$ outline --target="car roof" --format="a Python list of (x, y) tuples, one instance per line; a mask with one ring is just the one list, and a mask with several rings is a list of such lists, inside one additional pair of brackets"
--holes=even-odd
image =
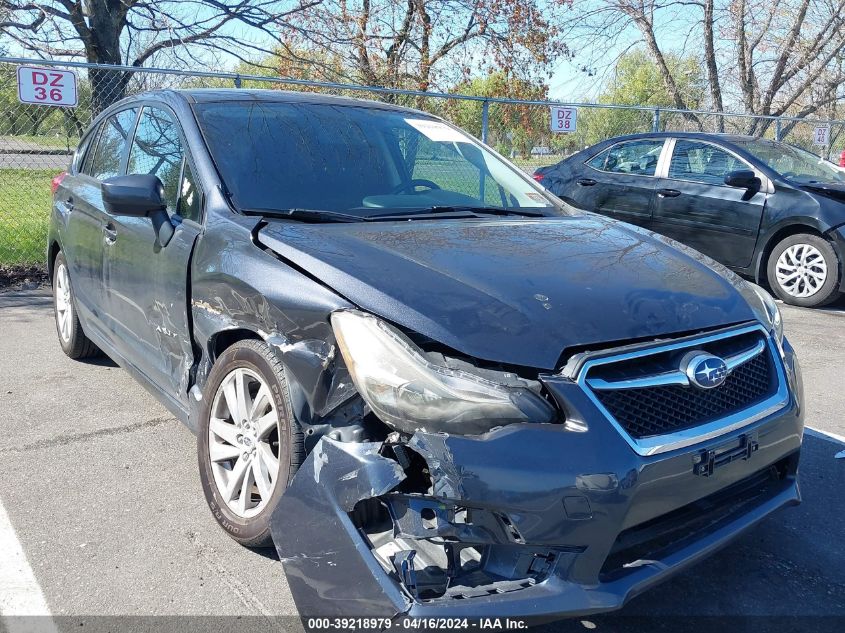
[(137, 94), (124, 101), (131, 101), (148, 98), (176, 97), (192, 104), (228, 102), (250, 102), (295, 103), (322, 104), (342, 106), (360, 107), (400, 112), (436, 118), (434, 115), (418, 110), (379, 101), (308, 92), (282, 90), (225, 88), (223, 89), (207, 88), (199, 89), (173, 89), (155, 90)]
[(752, 140), (760, 140), (756, 137), (749, 135), (722, 133), (690, 132), (680, 131), (667, 131), (665, 132), (639, 133), (615, 137), (603, 141), (603, 143), (611, 142), (616, 143), (628, 140), (666, 138), (678, 138), (678, 137), (704, 140), (730, 142), (746, 142)]

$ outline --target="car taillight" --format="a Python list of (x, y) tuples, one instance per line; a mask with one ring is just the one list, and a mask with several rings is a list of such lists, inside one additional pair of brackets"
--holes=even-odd
[(845, 167), (845, 151), (844, 149), (840, 155), (839, 162), (839, 166), (841, 167)]
[(52, 194), (55, 194), (63, 179), (67, 176), (67, 172), (63, 171), (51, 179), (51, 190)]
[(540, 182), (544, 180), (545, 174), (541, 173), (536, 173), (532, 176), (535, 181)]

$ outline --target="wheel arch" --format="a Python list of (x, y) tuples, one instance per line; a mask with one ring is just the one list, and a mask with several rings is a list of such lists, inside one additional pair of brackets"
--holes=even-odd
[(244, 340), (253, 340), (264, 341), (264, 338), (256, 331), (243, 327), (229, 329), (224, 329), (213, 334), (208, 341), (208, 351), (211, 362), (215, 362), (219, 357), (227, 349), (237, 342)]
[(48, 246), (47, 265), (48, 282), (52, 283), (53, 279), (53, 274), (55, 266), (55, 261), (61, 249), (57, 240), (53, 239)]

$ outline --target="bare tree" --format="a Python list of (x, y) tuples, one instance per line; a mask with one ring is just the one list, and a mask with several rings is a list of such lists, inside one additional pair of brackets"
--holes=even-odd
[(288, 24), (281, 29), (287, 43), (281, 52), (288, 70), (293, 66), (309, 67), (320, 61), (328, 61), (324, 68), (327, 73), (342, 72), (344, 78), (374, 85), (429, 90), (432, 85), (453, 85), (474, 72), (492, 69), (508, 69), (512, 74), (529, 75), (545, 70), (551, 61), (567, 50), (558, 28), (552, 23), (568, 4), (568, 0), (325, 0), (320, 6), (305, 9), (298, 24)]
[[(817, 113), (828, 104), (843, 99), (840, 87), (845, 81), (845, 0), (600, 0), (583, 11), (573, 11), (563, 32), (595, 46), (602, 40), (607, 47), (626, 40), (629, 46), (643, 45), (657, 65), (677, 107), (686, 108), (685, 99), (665, 62), (666, 46), (700, 55), (707, 78), (711, 108), (721, 112), (728, 106), (761, 116), (804, 116)], [(772, 122), (766, 119), (754, 119), (747, 128), (748, 133), (763, 134)]]
[[(165, 55), (184, 64), (205, 66), (208, 62), (198, 57), (199, 50), (218, 52), (243, 60), (272, 52), (279, 43), (279, 33), (293, 24), (303, 12), (320, 4), (322, 0), (44, 0), (0, 0), (0, 34), (22, 49), (42, 56), (78, 58), (101, 64), (121, 64), (140, 67), (151, 60)], [(130, 75), (124, 72), (92, 69), (89, 76), (92, 84), (92, 107), (96, 112), (124, 96)]]

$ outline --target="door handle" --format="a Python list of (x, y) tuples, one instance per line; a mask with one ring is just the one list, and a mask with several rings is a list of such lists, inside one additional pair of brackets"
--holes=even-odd
[(677, 197), (681, 195), (680, 191), (672, 189), (658, 189), (657, 194), (662, 198), (673, 197)]
[(103, 227), (103, 233), (105, 240), (109, 245), (115, 242), (117, 238), (117, 232), (114, 225), (110, 222)]
[(597, 181), (593, 179), (587, 178), (581, 178), (576, 181), (578, 185), (585, 186), (592, 186), (598, 183), (597, 182)]

